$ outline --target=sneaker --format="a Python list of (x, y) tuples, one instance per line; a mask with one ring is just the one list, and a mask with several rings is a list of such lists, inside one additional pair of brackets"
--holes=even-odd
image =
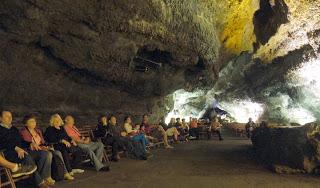
[(65, 175), (64, 173), (64, 179), (67, 180), (74, 180), (74, 178), (70, 173), (66, 173)]
[(45, 180), (47, 184), (47, 185), (52, 186), (55, 184), (55, 180), (54, 180), (50, 177)]
[(80, 174), (85, 172), (84, 171), (83, 169), (72, 169), (72, 173), (71, 171), (72, 174), (78, 174), (76, 173)]
[(196, 137), (190, 136), (189, 139), (190, 140), (194, 140), (198, 138)]
[(164, 147), (166, 148), (164, 149), (173, 149), (174, 147), (170, 145), (168, 145)]
[(18, 170), (16, 172), (12, 172), (12, 177), (15, 178), (20, 177), (25, 175), (29, 175), (33, 173), (37, 170), (37, 166), (35, 165), (24, 165), (18, 164)]

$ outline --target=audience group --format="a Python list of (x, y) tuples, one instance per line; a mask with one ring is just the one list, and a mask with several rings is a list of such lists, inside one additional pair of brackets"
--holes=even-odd
[[(31, 114), (24, 117), (22, 122), (24, 126), (20, 130), (16, 127), (12, 125), (12, 113), (8, 110), (2, 110), (0, 116), (0, 150), (3, 151), (4, 156), (0, 155), (0, 165), (11, 170), (13, 178), (33, 174), (34, 182), (38, 187), (45, 188), (51, 187), (55, 184), (55, 180), (52, 169), (58, 160), (63, 169), (63, 179), (72, 181), (77, 173), (83, 173), (82, 164), (85, 158), (89, 158), (92, 165), (96, 171), (110, 171), (108, 160), (106, 160), (105, 150), (106, 146), (111, 148), (111, 160), (117, 162), (120, 160), (120, 151), (125, 151), (129, 157), (141, 160), (146, 160), (152, 156), (148, 148), (158, 141), (163, 141), (165, 149), (174, 149), (169, 140), (176, 142), (186, 141), (199, 138), (200, 133), (203, 128), (199, 126), (197, 118), (190, 118), (189, 124), (184, 119), (176, 118), (172, 118), (169, 124), (166, 124), (163, 117), (156, 125), (150, 124), (147, 114), (142, 116), (142, 123), (135, 125), (130, 116), (125, 117), (123, 125), (118, 125), (116, 116), (112, 115), (110, 116), (102, 115), (98, 117), (98, 123), (96, 127), (93, 131), (94, 141), (92, 138), (83, 136), (76, 125), (74, 117), (67, 115), (63, 120), (59, 114), (52, 115), (49, 121), (49, 125), (43, 133), (37, 126), (37, 118)], [(221, 125), (216, 117), (206, 129), (209, 140), (212, 133), (216, 133), (222, 141), (220, 130)]]

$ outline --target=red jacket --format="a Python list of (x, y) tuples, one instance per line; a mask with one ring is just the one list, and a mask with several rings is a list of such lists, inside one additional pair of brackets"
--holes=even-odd
[[(24, 141), (25, 140), (27, 142), (31, 142), (29, 143), (33, 142), (33, 138), (31, 134), (27, 128), (25, 126), (20, 132), (21, 135)], [(41, 130), (36, 128), (35, 130), (40, 137), (41, 139), (41, 145), (46, 143), (45, 142), (45, 141)]]

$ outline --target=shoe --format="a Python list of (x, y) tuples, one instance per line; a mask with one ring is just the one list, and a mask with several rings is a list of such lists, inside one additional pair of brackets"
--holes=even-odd
[(84, 170), (82, 169), (72, 169), (72, 173), (71, 171), (72, 174), (76, 174), (79, 173), (77, 174), (84, 173)]
[(140, 159), (142, 160), (146, 160), (149, 159), (145, 156), (141, 156)]
[(39, 188), (51, 188), (50, 184), (49, 186), (44, 180), (43, 182), (39, 184)]
[(45, 180), (47, 184), (47, 185), (52, 186), (55, 184), (55, 180), (54, 180), (50, 177)]
[(120, 161), (119, 160), (117, 157), (113, 157), (112, 156), (111, 161), (116, 162)]
[(222, 141), (225, 139), (222, 138), (218, 140)]
[(190, 135), (189, 140), (194, 140), (198, 138), (192, 136), (191, 136)]
[(74, 180), (74, 178), (70, 173), (66, 173), (65, 175), (64, 173), (64, 179), (67, 180)]
[(24, 165), (18, 164), (18, 170), (16, 172), (12, 172), (12, 177), (15, 178), (20, 177), (25, 175), (29, 175), (33, 173), (37, 170), (37, 166), (35, 165)]
[(174, 147), (170, 145), (168, 145), (164, 147), (166, 148), (164, 149), (173, 149)]
[(99, 170), (99, 171), (103, 171), (107, 172), (110, 171), (110, 167), (109, 166), (105, 166), (100, 169)]

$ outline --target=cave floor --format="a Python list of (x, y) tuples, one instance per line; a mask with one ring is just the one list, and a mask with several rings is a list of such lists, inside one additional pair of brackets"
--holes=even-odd
[(204, 140), (185, 143), (175, 144), (175, 149), (172, 150), (158, 149), (151, 151), (155, 155), (147, 161), (139, 161), (128, 159), (123, 159), (117, 163), (112, 163), (111, 172), (102, 172), (98, 173), (88, 170), (85, 174), (76, 176), (76, 181), (64, 182), (57, 183), (56, 187), (63, 188), (77, 187), (80, 188), (91, 188), (110, 187), (114, 188), (137, 187), (157, 187), (161, 188), (168, 187), (181, 187), (188, 188), (215, 187), (222, 188), (226, 187), (230, 188), (251, 187), (269, 187), (273, 188), (284, 187), (296, 188), (313, 187), (320, 187), (320, 178), (315, 176), (301, 175), (282, 175), (276, 174), (259, 165), (252, 159), (251, 144), (249, 140), (230, 136), (226, 136), (224, 141), (220, 142), (215, 138), (210, 141)]

